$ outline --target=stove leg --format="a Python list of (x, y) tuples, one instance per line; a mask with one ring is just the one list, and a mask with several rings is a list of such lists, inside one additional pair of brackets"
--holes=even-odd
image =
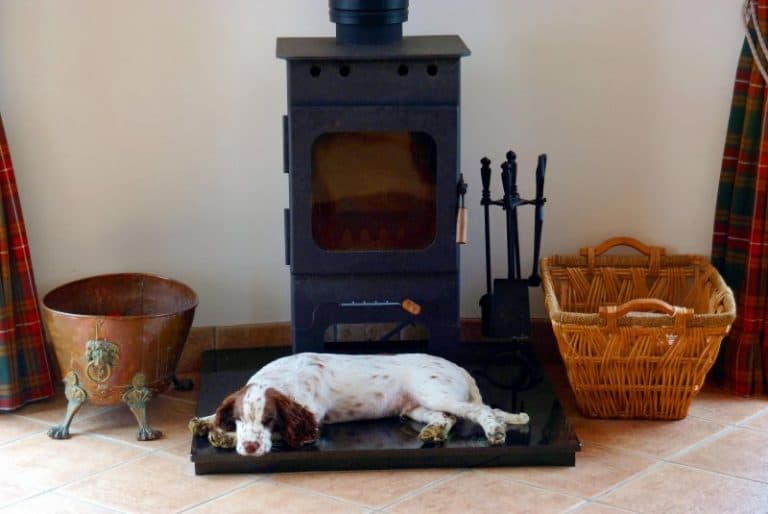
[(79, 386), (79, 378), (75, 372), (71, 371), (64, 377), (65, 389), (65, 395), (68, 401), (65, 417), (63, 422), (50, 428), (46, 434), (53, 439), (66, 439), (70, 438), (69, 428), (73, 418), (88, 398), (85, 390)]
[(146, 385), (146, 377), (141, 373), (137, 373), (133, 378), (132, 383), (132, 387), (125, 392), (122, 397), (122, 401), (126, 403), (136, 418), (139, 425), (139, 430), (137, 436), (137, 440), (142, 441), (154, 440), (162, 436), (162, 432), (151, 428), (148, 424), (146, 418), (146, 406), (152, 395), (151, 391)]

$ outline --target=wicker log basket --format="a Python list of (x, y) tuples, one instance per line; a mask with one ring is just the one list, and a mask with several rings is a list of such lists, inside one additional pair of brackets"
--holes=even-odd
[[(733, 293), (706, 257), (686, 255), (667, 255), (662, 247), (650, 247), (632, 238), (618, 236), (594, 248), (583, 248), (578, 256), (556, 255), (542, 259), (541, 266), (546, 307), (579, 409), (586, 416), (604, 418), (679, 419), (686, 417), (691, 402), (699, 391), (716, 358), (722, 339), (728, 332), (735, 317), (735, 305)], [(613, 247), (628, 245), (643, 255), (602, 255)]]

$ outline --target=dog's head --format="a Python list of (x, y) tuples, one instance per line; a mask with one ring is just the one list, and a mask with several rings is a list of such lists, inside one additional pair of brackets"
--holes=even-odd
[(271, 436), (274, 431), (279, 431), (286, 444), (293, 449), (317, 440), (319, 428), (314, 416), (310, 411), (274, 388), (251, 384), (228, 396), (217, 409), (214, 423), (217, 428), (229, 432), (236, 432), (236, 450), (240, 455), (262, 456), (271, 450)]

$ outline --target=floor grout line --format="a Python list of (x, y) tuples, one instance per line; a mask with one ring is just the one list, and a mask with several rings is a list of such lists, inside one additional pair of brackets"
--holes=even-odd
[(738, 426), (743, 426), (745, 422), (746, 423), (763, 416), (768, 414), (768, 405), (761, 410), (741, 420), (737, 425)]
[(602, 491), (588, 498), (589, 501), (596, 502), (600, 502), (600, 499), (605, 497), (629, 484), (639, 480), (647, 476), (661, 468), (666, 462), (660, 460), (655, 462), (644, 469), (622, 480)]
[(493, 474), (485, 469), (477, 469), (477, 472), (490, 476), (503, 481), (515, 483), (527, 486), (536, 489), (548, 492), (579, 499), (586, 501), (589, 497), (575, 493), (542, 485), (534, 482), (530, 482), (525, 479)]
[(704, 445), (708, 442), (716, 440), (726, 433), (733, 431), (733, 427), (729, 426), (725, 426), (724, 428), (699, 440), (696, 442), (666, 457), (657, 458), (658, 460), (643, 470), (615, 484), (604, 491), (590, 497), (590, 500), (598, 500), (631, 483), (639, 480), (651, 474), (666, 464), (672, 463), (669, 459)]
[(337, 501), (347, 504), (366, 509), (373, 509), (377, 508), (369, 505), (341, 497), (332, 495), (313, 489), (298, 485), (279, 482), (274, 480), (274, 475), (269, 476), (269, 481), (279, 487), (285, 487), (304, 492), (308, 492), (318, 496)]
[(27, 421), (34, 422), (38, 424), (49, 426), (50, 422), (39, 419), (18, 413), (15, 413), (10, 416), (17, 417), (23, 419)]
[[(689, 466), (672, 460), (706, 445), (736, 430), (736, 425), (725, 425), (722, 429), (706, 436), (692, 444), (669, 455), (661, 458), (657, 457), (658, 461), (652, 464), (643, 470), (617, 483), (603, 491), (594, 495), (589, 498), (590, 501), (598, 501), (619, 489), (629, 484), (639, 480), (649, 475), (665, 465), (675, 465), (683, 467), (689, 467), (693, 469), (699, 469), (693, 466)], [(729, 476), (729, 475), (710, 470), (702, 470), (723, 476)], [(762, 413), (764, 409), (744, 419), (756, 417)], [(764, 483), (758, 481), (752, 480), (742, 477), (730, 477), (760, 483)]]
[(583, 501), (573, 506), (568, 508), (563, 511), (563, 514), (569, 514), (575, 512), (576, 512), (581, 509), (585, 506), (589, 504), (589, 500), (583, 500)]
[(77, 496), (61, 491), (51, 491), (50, 495), (51, 494), (61, 497), (76, 500), (76, 501), (95, 506), (105, 509), (109, 510), (118, 514), (130, 514), (125, 511), (118, 509), (114, 507), (102, 504), (93, 500), (84, 498)]
[[(61, 485), (54, 489), (47, 491), (78, 500), (82, 501), (85, 499), (71, 491), (67, 491), (65, 488), (92, 478), (97, 475), (131, 464), (135, 462), (152, 456), (162, 450), (156, 450), (145, 455), (134, 457), (115, 465), (91, 474), (74, 481)], [(176, 512), (185, 512), (192, 509), (226, 495), (248, 487), (264, 479), (266, 477), (258, 477), (260, 478), (250, 479), (245, 483), (221, 494), (194, 505), (188, 507)], [(123, 514), (123, 511), (112, 506), (99, 504), (88, 500), (95, 504)], [(168, 458), (177, 458), (172, 455)]]
[[(83, 498), (70, 491), (67, 491), (66, 488), (88, 480), (96, 476), (128, 465), (146, 458), (150, 455), (148, 454), (130, 458), (114, 465), (89, 474), (72, 481), (61, 484), (55, 488), (51, 489), (50, 492), (54, 492), (57, 494), (78, 500), (83, 500)], [(120, 512), (120, 510), (110, 506), (106, 507)]]
[(90, 436), (105, 441), (116, 443), (133, 448), (149, 452), (153, 454), (165, 450), (169, 450), (182, 444), (181, 442), (176, 443), (160, 438), (155, 441), (161, 441), (156, 444), (163, 444), (167, 443), (167, 445), (151, 448), (153, 442), (149, 441), (139, 441), (137, 438), (137, 442), (127, 441), (114, 436), (106, 435), (96, 432), (81, 432), (76, 435), (78, 436)]
[(573, 509), (568, 510), (563, 514), (575, 514), (581, 511), (590, 505), (596, 505), (607, 506), (620, 512), (624, 512), (632, 514), (642, 514), (642, 512), (640, 511), (629, 509), (623, 507), (619, 507), (597, 501), (587, 500), (583, 503)]
[(731, 425), (726, 425), (722, 429), (710, 434), (687, 446), (668, 455), (667, 454), (659, 459), (666, 462), (674, 462), (674, 459), (689, 453), (720, 439), (726, 435), (736, 430), (736, 427)]
[(256, 484), (263, 482), (268, 481), (269, 477), (267, 474), (253, 479), (245, 483), (232, 489), (206, 499), (196, 504), (177, 511), (179, 513), (189, 512), (194, 509), (196, 509), (212, 502), (235, 494)]
[(6, 441), (0, 442), (0, 449), (13, 445), (17, 443), (46, 433), (45, 431), (40, 431), (38, 432), (32, 432)]
[(690, 417), (702, 420), (725, 425), (734, 426), (741, 426), (745, 423), (762, 416), (768, 413), (768, 405), (755, 412), (737, 421), (733, 422), (716, 421), (708, 417), (701, 416), (701, 415), (690, 414), (686, 417)]
[(741, 430), (745, 430), (751, 432), (768, 436), (768, 430), (753, 427), (740, 425), (734, 425), (733, 428)]
[(708, 473), (734, 479), (755, 483), (761, 485), (768, 485), (768, 480), (762, 480), (746, 477), (725, 472), (701, 467), (696, 465), (670, 461), (665, 461), (666, 464), (674, 465), (680, 467), (689, 468)]
[[(724, 434), (737, 428), (741, 428), (763, 433), (768, 433), (768, 431), (752, 427), (744, 426), (744, 423), (747, 423), (768, 413), (768, 406), (754, 413), (741, 419), (738, 423), (726, 423), (699, 416), (690, 415), (686, 417), (691, 417), (722, 427), (717, 431), (712, 433), (684, 448), (666, 456), (661, 456), (643, 451), (586, 440), (580, 439), (581, 441), (604, 448), (618, 450), (637, 455), (649, 457), (660, 460), (665, 460), (675, 457), (678, 453), (688, 451), (706, 439), (710, 439), (714, 440), (719, 438), (718, 434)], [(586, 419), (599, 419), (597, 418), (583, 418)], [(571, 415), (569, 419), (574, 418)]]
[(0, 511), (1, 511), (18, 504), (25, 501), (31, 500), (38, 497), (50, 493), (52, 493), (56, 490), (53, 488), (44, 490), (22, 498), (16, 500), (12, 500), (12, 501), (4, 505), (0, 505)]
[[(84, 499), (65, 490), (66, 487), (84, 481), (102, 473), (115, 469), (133, 462), (147, 457), (149, 454), (133, 457), (89, 474), (68, 482), (64, 482), (53, 487), (48, 488), (32, 495), (12, 502), (2, 507), (4, 509), (12, 505), (38, 497), (49, 493), (63, 496), (83, 502)], [(123, 512), (118, 509), (111, 507), (105, 507), (118, 512)]]
[(107, 442), (119, 444), (127, 447), (144, 451), (149, 455), (166, 448), (159, 448), (151, 449), (147, 447), (111, 436), (98, 433), (99, 432), (90, 432), (86, 431), (84, 432), (78, 432), (72, 435), (75, 437), (88, 437)]
[(436, 479), (436, 480), (407, 493), (395, 500), (378, 508), (378, 512), (385, 512), (395, 506), (421, 495), (430, 490), (436, 488), (440, 485), (454, 480), (465, 474), (467, 474), (472, 470), (468, 469), (457, 469), (455, 472), (444, 477)]

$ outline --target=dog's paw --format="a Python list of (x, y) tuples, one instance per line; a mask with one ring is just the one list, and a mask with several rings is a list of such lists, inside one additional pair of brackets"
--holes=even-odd
[(190, 420), (188, 424), (188, 428), (191, 433), (196, 436), (204, 436), (208, 434), (212, 428), (210, 423), (206, 419), (202, 418), (195, 417)]
[(493, 409), (493, 414), (497, 421), (509, 425), (523, 425), (528, 424), (530, 420), (529, 415), (523, 412), (516, 413), (512, 413), (508, 412), (498, 409)]
[(300, 446), (308, 446), (316, 444), (320, 439), (320, 429), (316, 428), (311, 437), (301, 442)]
[(446, 440), (448, 435), (446, 426), (438, 424), (431, 424), (424, 427), (421, 431), (418, 436), (421, 441), (428, 442), (441, 442)]
[(494, 445), (495, 446), (504, 444), (506, 440), (506, 432), (504, 424), (493, 424), (490, 428), (486, 433), (487, 439), (490, 445)]
[(506, 423), (512, 425), (524, 425), (529, 423), (530, 419), (529, 414), (522, 412), (515, 414), (508, 414), (505, 420)]
[(213, 447), (226, 449), (230, 449), (235, 448), (236, 444), (236, 438), (233, 433), (226, 432), (216, 429), (208, 431), (208, 439), (210, 443)]

